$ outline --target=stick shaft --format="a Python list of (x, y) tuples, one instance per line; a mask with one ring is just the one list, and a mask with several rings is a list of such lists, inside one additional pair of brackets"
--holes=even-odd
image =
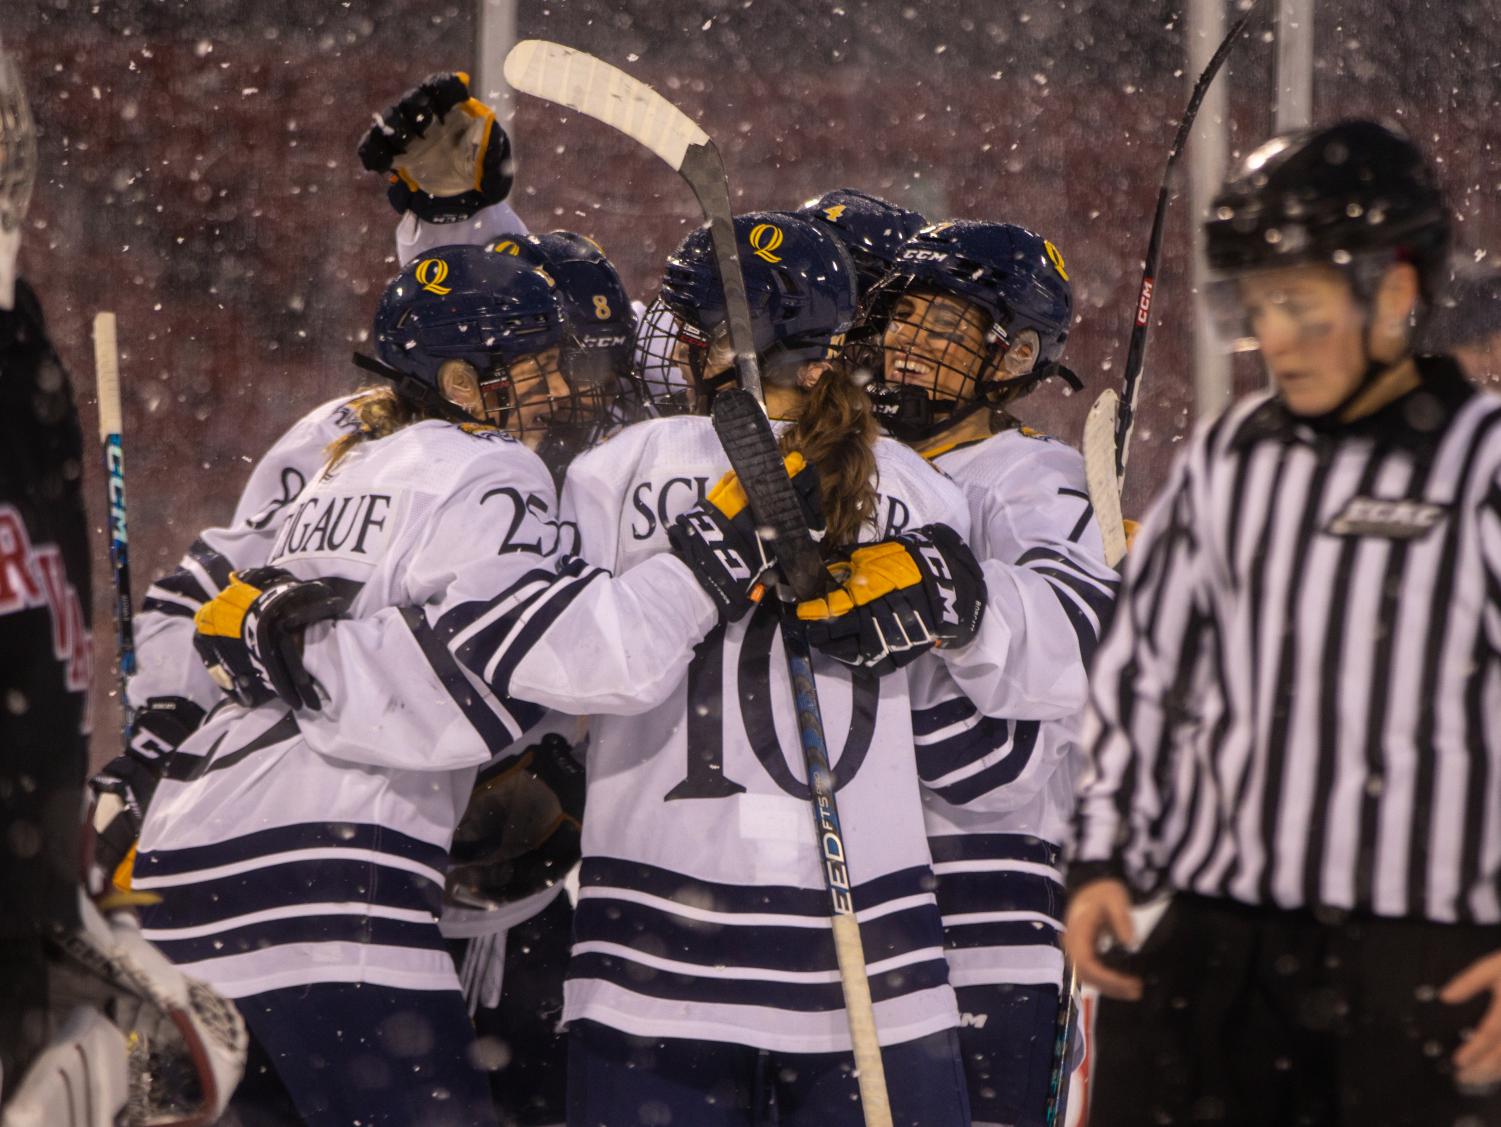
[(1123, 382), (1115, 435), (1115, 468), (1120, 490), (1123, 486), (1146, 352), (1147, 339), (1173, 173), (1207, 91), (1260, 2), (1252, 0), (1251, 4), (1230, 29), (1196, 81), (1168, 154), (1157, 197), (1123, 374)]
[(114, 605), (117, 647), (117, 674), (125, 738), (128, 742), (131, 712), (126, 694), (128, 682), (136, 667), (133, 628), (127, 528), (123, 428), (118, 363), (117, 327), (115, 313), (102, 311), (95, 316), (93, 327), (100, 438), (104, 458), (109, 516), (109, 549), (112, 575), (115, 591)]

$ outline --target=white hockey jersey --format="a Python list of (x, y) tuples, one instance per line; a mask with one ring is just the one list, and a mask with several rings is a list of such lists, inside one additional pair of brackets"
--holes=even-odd
[(1011, 430), (929, 455), (966, 493), (972, 516), (971, 543), (987, 579), (988, 605), (981, 632), (969, 646), (924, 659), (913, 670), (919, 772), (923, 780), (926, 821), (954, 986), (1059, 983), (1062, 971), (1061, 935), (1064, 894), (1058, 859), (1073, 809), (1075, 776), (1082, 766), (1077, 742), (1086, 685), (1086, 664), (1109, 614), (1117, 584), (1115, 573), (1106, 566), (1079, 453), (1058, 441), (1021, 430)]
[[(616, 625), (565, 611), (552, 635), (519, 662), (508, 689), (515, 696), (564, 709), (576, 700), (593, 702), (582, 869), (564, 1019), (589, 1019), (635, 1035), (709, 1039), (792, 1052), (848, 1051), (849, 1040), (803, 763), (776, 611), (767, 604), (725, 628), (717, 623), (697, 648), (684, 646), (682, 630), (645, 627), (625, 640), (631, 667), (623, 671), (595, 632), (616, 633)], [(821, 708), (839, 783), (839, 801), (882, 1043), (902, 1043), (957, 1024), (923, 828), (906, 677), (875, 678), (816, 656)], [(729, 466), (707, 418), (675, 417), (636, 424), (574, 462), (564, 489), (564, 515), (577, 523), (583, 556), (627, 579), (679, 562), (665, 550), (670, 522), (701, 499)], [(870, 539), (933, 521), (967, 532), (968, 510), (955, 485), (895, 441), (878, 444), (879, 526), (868, 529)]]
[(459, 988), (437, 924), (448, 847), (479, 767), (540, 719), (542, 709), (494, 695), (477, 656), (504, 653), (501, 639), (558, 593), (553, 556), (558, 538), (553, 482), (541, 461), (521, 444), (491, 428), (428, 420), (358, 447), (330, 473), (320, 473), (284, 512), (267, 558), (300, 578), (328, 580), (351, 599), (347, 617), (307, 628), (304, 663), (325, 691), (323, 709), (291, 711), (277, 700), (251, 710), (224, 702), (173, 757), (146, 816), (133, 885), (163, 898), (145, 913), (146, 935), (173, 960), (231, 997), (310, 982), (361, 981), (418, 989)]

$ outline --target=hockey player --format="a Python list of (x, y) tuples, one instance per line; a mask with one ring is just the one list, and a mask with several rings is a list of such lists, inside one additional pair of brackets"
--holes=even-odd
[[(1087, 662), (1109, 612), (1115, 584), (1089, 504), (1081, 457), (1074, 449), (1020, 425), (1009, 408), (1055, 369), (1072, 323), (1072, 289), (1061, 254), (1043, 237), (1011, 224), (956, 221), (927, 227), (900, 246), (892, 269), (868, 296), (856, 344), (880, 376), (869, 388), (886, 428), (952, 477), (964, 491), (971, 509), (971, 542), (982, 563), (989, 599), (978, 639), (965, 648), (946, 648), (913, 670), (917, 695), (945, 702), (917, 712), (917, 755), (951, 972), (964, 1020), (960, 1036), (975, 1123), (1042, 1126), (1052, 1071), (1062, 972), (1060, 852), (1072, 811), (1079, 721), (1085, 700)], [(837, 618), (815, 625), (811, 640), (848, 660), (881, 660), (886, 644)]]
[(527, 446), (561, 398), (557, 356), (564, 324), (552, 281), (518, 260), (474, 247), (453, 247), (420, 258), (390, 283), (372, 334), (394, 387), (364, 393), (348, 405), (354, 427), (332, 445), (329, 462), (297, 497), (261, 567), (238, 570), (195, 614), (196, 644), (237, 703), (223, 705), (178, 749), (147, 813), (133, 885), (163, 898), (144, 913), (148, 936), (169, 956), (236, 998), (253, 1035), (252, 1069), (235, 1103), (311, 1123), (494, 1123), (486, 1084), (465, 1055), (473, 1037), (453, 966), (437, 926), (447, 849), (477, 768), (533, 724), (541, 711), (491, 695), (464, 661), (462, 622), (477, 619), (497, 595), (551, 574), (558, 533), (551, 476)]
[[(568, 985), (570, 1123), (607, 1125), (670, 1121), (701, 1125), (766, 1123), (833, 1125), (861, 1122), (822, 877), (774, 607), (747, 602), (760, 550), (734, 478), (716, 485), (727, 465), (704, 410), (733, 379), (720, 290), (706, 232), (700, 230), (669, 259), (660, 298), (644, 319), (643, 398), (666, 417), (631, 426), (573, 464), (565, 487), (564, 514), (577, 522), (583, 557), (628, 579), (688, 564), (703, 585), (700, 598), (673, 606), (709, 631), (694, 649), (665, 626), (631, 640), (633, 684), (601, 665), (592, 634), (619, 628), (586, 613), (581, 595), (518, 661), (504, 690), (545, 705), (592, 712), (583, 862)], [(780, 419), (791, 471), (812, 462), (793, 479), (826, 515), (825, 543), (847, 544), (905, 530), (901, 585), (909, 613), (958, 643), (971, 635), (981, 601), (963, 544), (939, 520), (964, 528), (968, 514), (953, 486), (894, 441), (875, 439), (867, 404), (832, 362), (856, 306), (852, 262), (831, 235), (785, 214), (757, 213), (734, 220), (769, 410)], [(938, 1127), (969, 1122), (954, 1030), (957, 1024), (923, 839), (905, 677), (882, 678), (820, 660), (817, 671), (824, 720), (831, 736), (858, 909), (897, 1122)], [(933, 567), (954, 576), (957, 624), (944, 626)]]
[[(1501, 958), (1496, 799), (1501, 631), (1501, 399), (1473, 388), (1448, 356), (1413, 356), (1412, 343), (1443, 277), (1451, 222), (1433, 167), (1408, 140), (1373, 122), (1354, 121), (1277, 136), (1249, 154), (1224, 182), (1206, 221), (1206, 250), (1228, 342), (1259, 349), (1273, 386), (1198, 428), (1149, 514), (1127, 568), (1118, 610), (1096, 656), (1091, 705), (1091, 776), (1082, 789), (1066, 939), (1082, 975), (1102, 990), (1093, 1122), (1108, 1125), (1176, 1123), (1441, 1125), (1501, 1122)], [(1101, 959), (1096, 946), (1104, 934), (1131, 945), (1130, 899), (1161, 890), (1174, 896), (1142, 948)]]

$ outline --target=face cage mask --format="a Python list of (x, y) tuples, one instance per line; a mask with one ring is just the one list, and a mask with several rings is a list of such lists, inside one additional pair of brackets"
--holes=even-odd
[(20, 73), (10, 55), (0, 47), (0, 309), (13, 309), (16, 268), (23, 222), (28, 209), (35, 178), (37, 161), (35, 128), (25, 96)]
[(641, 405), (651, 415), (707, 414), (714, 393), (737, 378), (733, 365), (713, 376), (706, 376), (705, 372), (711, 351), (711, 339), (695, 326), (689, 323), (658, 298), (647, 310), (637, 337), (635, 357), (635, 379)]
[(497, 363), (480, 379), (479, 386), (485, 417), (491, 424), (506, 431), (534, 450), (550, 443), (554, 448), (566, 447), (576, 454), (596, 436), (599, 424), (606, 415), (610, 395), (604, 388), (582, 387), (562, 376), (570, 391), (564, 395), (554, 394), (549, 376), (562, 375), (560, 355), (544, 365), (541, 359), (546, 352), (510, 361)]
[(905, 442), (923, 441), (981, 409), (996, 405), (1004, 398), (1005, 385), (992, 379), (1011, 344), (1000, 324), (990, 324), (982, 334), (984, 352), (965, 340), (964, 325), (940, 328), (932, 324), (935, 302), (928, 302), (916, 319), (896, 317), (895, 308), (905, 294), (896, 293), (885, 303), (889, 313), (875, 317), (870, 330), (845, 350), (855, 367), (868, 369), (874, 378), (867, 388), (878, 422), (894, 437)]

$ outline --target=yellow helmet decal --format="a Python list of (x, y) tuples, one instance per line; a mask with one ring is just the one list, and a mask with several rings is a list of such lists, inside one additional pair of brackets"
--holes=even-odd
[(1045, 240), (1045, 248), (1047, 255), (1059, 274), (1065, 281), (1069, 280), (1063, 257), (1057, 247), (1049, 240)]
[(748, 237), (748, 242), (754, 254), (768, 263), (779, 263), (782, 259), (774, 253), (780, 246), (784, 237), (780, 228), (770, 223), (761, 223), (752, 228)]
[(442, 285), (449, 271), (448, 263), (439, 258), (428, 258), (419, 263), (415, 273), (416, 280), (423, 289), (440, 296), (446, 295), (451, 292), (451, 288)]
[(491, 248), (493, 252), (508, 254), (514, 256), (519, 256), (519, 246), (517, 242), (513, 240), (507, 239), (497, 243)]
[(833, 222), (837, 221), (847, 208), (847, 205), (841, 204), (837, 204), (824, 209), (823, 215), (826, 220)]

